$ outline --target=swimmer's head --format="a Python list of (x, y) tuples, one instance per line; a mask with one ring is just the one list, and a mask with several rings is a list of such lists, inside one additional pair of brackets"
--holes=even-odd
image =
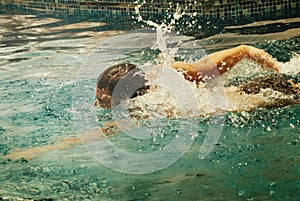
[(95, 106), (99, 105), (104, 108), (108, 109), (119, 104), (124, 100), (135, 97), (139, 95), (142, 95), (146, 93), (148, 88), (147, 84), (148, 80), (146, 79), (142, 70), (138, 68), (133, 64), (123, 63), (112, 66), (107, 69), (98, 77), (96, 91), (96, 96), (97, 100), (95, 102)]

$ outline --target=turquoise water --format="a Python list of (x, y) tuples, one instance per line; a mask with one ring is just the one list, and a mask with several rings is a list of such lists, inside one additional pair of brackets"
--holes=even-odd
[[(277, 108), (259, 109), (244, 113), (227, 113), (222, 124), (222, 132), (217, 144), (206, 158), (199, 160), (199, 151), (209, 127), (215, 123), (210, 118), (182, 119), (157, 119), (152, 122), (144, 122), (144, 126), (148, 128), (161, 126), (151, 130), (161, 137), (156, 141), (150, 140), (130, 140), (120, 133), (108, 139), (117, 145), (131, 152), (146, 153), (159, 150), (174, 138), (183, 122), (191, 122), (198, 126), (192, 131), (197, 135), (192, 145), (182, 157), (169, 167), (151, 173), (137, 175), (117, 172), (100, 164), (80, 143), (39, 153), (30, 160), (24, 158), (7, 160), (6, 155), (22, 150), (30, 150), (59, 142), (67, 138), (78, 137), (78, 128), (74, 122), (74, 111), (71, 104), (83, 95), (76, 91), (78, 85), (88, 95), (86, 104), (93, 107), (94, 89), (98, 74), (108, 67), (115, 63), (128, 61), (143, 64), (155, 59), (160, 51), (150, 49), (155, 39), (155, 34), (151, 29), (117, 30), (109, 30), (103, 23), (81, 22), (74, 24), (54, 18), (40, 18), (35, 16), (13, 15), (1, 14), (0, 83), (1, 87), (0, 106), (0, 151), (1, 157), (0, 198), (23, 198), (39, 200), (205, 200), (299, 200), (300, 196), (300, 126), (300, 106), (296, 104)], [(184, 54), (196, 59), (202, 52), (203, 48), (210, 52), (244, 43), (251, 44), (266, 50), (280, 61), (285, 62), (294, 59), (295, 63), (289, 65), (290, 69), (299, 69), (299, 58), (294, 54), (299, 54), (299, 30), (292, 29), (288, 32), (280, 32), (267, 35), (233, 35), (229, 28), (227, 33), (196, 41), (197, 47), (188, 45), (195, 42), (193, 38), (181, 36), (174, 41), (184, 41), (177, 56), (184, 59)], [(299, 80), (299, 70), (292, 74), (286, 74), (294, 80)], [(101, 111), (99, 115), (100, 124), (109, 118)], [(244, 75), (237, 73), (231, 81), (235, 81)], [(85, 71), (87, 64), (96, 68), (88, 68), (89, 72)], [(88, 133), (90, 128), (81, 128)]]

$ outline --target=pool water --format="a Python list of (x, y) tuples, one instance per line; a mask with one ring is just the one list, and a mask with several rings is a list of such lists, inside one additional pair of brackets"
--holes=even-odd
[[(0, 19), (1, 39), (0, 54), (0, 83), (1, 89), (0, 104), (1, 108), (0, 119), (0, 157), (0, 199), (15, 199), (19, 198), (39, 200), (216, 200), (299, 200), (300, 196), (300, 105), (295, 104), (272, 108), (255, 110), (248, 112), (227, 112), (222, 123), (222, 132), (217, 143), (206, 158), (199, 160), (199, 150), (205, 139), (205, 134), (209, 126), (215, 124), (208, 116), (189, 119), (166, 119), (162, 118), (142, 123), (154, 133), (157, 141), (147, 139), (129, 140), (121, 133), (109, 137), (110, 141), (129, 151), (139, 153), (149, 153), (163, 148), (177, 133), (183, 122), (191, 122), (196, 125), (194, 141), (183, 156), (166, 168), (146, 174), (132, 174), (116, 171), (100, 164), (81, 143), (44, 151), (29, 160), (25, 158), (7, 159), (6, 155), (23, 150), (35, 150), (40, 151), (39, 147), (45, 147), (68, 138), (76, 138), (83, 132), (89, 132), (89, 127), (79, 128), (74, 119), (74, 103), (82, 96), (81, 91), (77, 93), (78, 85), (88, 95), (82, 105), (93, 108), (94, 88), (98, 75), (107, 67), (119, 62), (133, 62), (141, 65), (151, 62), (157, 58), (159, 51), (151, 49), (156, 38), (154, 30), (139, 27), (127, 29), (108, 29), (106, 24), (101, 22), (70, 22), (51, 17), (45, 18), (29, 15), (11, 15), (1, 14)], [(234, 34), (229, 27), (227, 32), (197, 40), (190, 36), (174, 35), (174, 42), (183, 41), (176, 56), (182, 59), (198, 59), (204, 54), (203, 47), (207, 53), (244, 43), (265, 49), (282, 63), (281, 72), (298, 82), (300, 69), (299, 62), (299, 28), (292, 28), (282, 32), (250, 35)], [(250, 69), (251, 63), (246, 62), (225, 78), (226, 84), (255, 76), (259, 71), (253, 71), (245, 75), (243, 66)], [(111, 117), (105, 111), (98, 111), (99, 125)], [(234, 32), (240, 29), (235, 27)]]

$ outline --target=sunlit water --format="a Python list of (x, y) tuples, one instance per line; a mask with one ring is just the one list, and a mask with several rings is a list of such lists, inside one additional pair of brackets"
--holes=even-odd
[[(120, 132), (110, 138), (115, 144), (131, 152), (147, 153), (161, 149), (177, 134), (182, 122), (187, 121), (197, 124), (197, 129), (193, 131), (195, 139), (192, 145), (185, 155), (168, 168), (150, 174), (134, 175), (116, 172), (102, 165), (93, 158), (81, 144), (44, 152), (31, 160), (9, 160), (4, 156), (19, 150), (45, 146), (67, 138), (77, 137), (78, 133), (74, 125), (72, 103), (77, 96), (74, 86), (79, 84), (89, 94), (88, 101), (93, 108), (94, 88), (98, 75), (107, 67), (120, 62), (131, 62), (141, 65), (152, 63), (158, 57), (159, 51), (151, 49), (156, 41), (155, 34), (152, 30), (146, 29), (107, 31), (104, 23), (87, 23), (69, 24), (53, 18), (38, 18), (34, 16), (14, 15), (1, 15), (0, 82), (1, 86), (0, 143), (1, 162), (0, 187), (0, 197), (15, 198), (66, 200), (72, 199), (85, 200), (299, 200), (300, 194), (300, 128), (300, 106), (292, 101), (298, 97), (285, 97), (283, 101), (290, 102), (279, 107), (263, 108), (240, 112), (228, 112), (222, 126), (223, 130), (218, 142), (212, 151), (205, 159), (199, 160), (199, 150), (209, 126), (214, 123), (207, 114), (211, 114), (205, 89), (196, 91), (198, 104), (202, 115), (185, 120), (176, 118), (167, 119), (163, 118), (164, 112), (152, 113), (159, 108), (174, 111), (180, 111), (173, 97), (163, 90), (140, 98), (135, 107), (153, 104), (142, 114), (156, 118), (140, 120), (140, 124), (151, 131), (153, 138), (142, 140), (131, 140)], [(210, 52), (243, 43), (252, 44), (268, 51), (282, 62), (280, 73), (299, 83), (299, 35), (297, 29), (280, 33), (261, 35), (239, 35), (227, 33), (199, 40), (175, 34), (172, 38), (175, 44), (183, 40), (176, 55), (181, 60), (194, 60), (203, 57), (203, 48)], [(258, 66), (248, 61), (243, 61), (232, 71), (223, 78), (224, 86), (230, 86), (263, 73)], [(100, 126), (106, 121), (111, 120), (111, 113), (101, 110), (97, 112)], [(85, 73), (86, 65), (93, 65), (84, 81), (77, 78)], [(274, 94), (279, 98), (284, 94)]]

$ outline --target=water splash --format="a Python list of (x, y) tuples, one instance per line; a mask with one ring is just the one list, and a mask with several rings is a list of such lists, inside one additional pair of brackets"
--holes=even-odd
[(156, 50), (156, 49), (160, 51), (161, 52), (160, 57), (158, 61), (162, 63), (161, 67), (171, 67), (171, 64), (174, 60), (174, 56), (177, 52), (178, 51), (178, 47), (181, 43), (181, 41), (179, 41), (177, 45), (173, 48), (168, 47), (167, 45), (167, 41), (169, 37), (168, 33), (169, 35), (174, 30), (174, 26), (177, 20), (178, 20), (185, 14), (183, 13), (178, 5), (175, 12), (171, 18), (171, 22), (167, 24), (163, 22), (159, 24), (150, 20), (144, 20), (142, 16), (141, 15), (139, 10), (142, 5), (146, 3), (145, 0), (142, 4), (138, 4), (135, 8), (135, 12), (137, 16), (137, 20), (138, 22), (142, 22), (151, 27), (155, 28), (156, 32), (156, 41), (154, 45), (153, 45), (151, 49)]
[(284, 74), (295, 75), (299, 73), (300, 73), (300, 55), (298, 54), (294, 54), (292, 58), (291, 58), (289, 62), (283, 63), (279, 63), (280, 70), (279, 71), (279, 72)]
[[(138, 97), (134, 102), (136, 103), (129, 106), (131, 109), (136, 108), (148, 108), (141, 113), (144, 117), (149, 116), (156, 117), (160, 116), (169, 117), (188, 116), (197, 111), (194, 93), (191, 87), (195, 87), (185, 81), (182, 75), (179, 75), (176, 71), (172, 69), (172, 65), (175, 55), (178, 51), (179, 47), (183, 42), (180, 40), (172, 47), (168, 47), (168, 41), (170, 38), (170, 34), (173, 32), (175, 23), (185, 14), (180, 8), (178, 3), (175, 12), (170, 16), (170, 22), (168, 23), (163, 22), (159, 24), (150, 20), (144, 20), (140, 13), (139, 9), (145, 2), (138, 4), (135, 8), (138, 22), (142, 22), (156, 30), (156, 40), (154, 45), (149, 49), (154, 50), (159, 50), (160, 52), (154, 64), (152, 63), (145, 73), (152, 85), (156, 85), (156, 86), (151, 95), (146, 95), (142, 97)], [(177, 83), (173, 81), (177, 79)]]
[[(197, 102), (197, 114), (193, 113), (197, 117), (205, 117), (219, 113), (221, 111), (233, 112), (252, 111), (260, 108), (261, 109), (297, 104), (300, 102), (299, 98), (299, 94), (296, 87), (293, 93), (286, 93), (278, 89), (264, 88), (258, 89), (258, 93), (253, 94), (242, 92), (240, 86), (249, 83), (249, 81), (262, 79), (267, 76), (273, 76), (276, 80), (276, 76), (280, 76), (284, 79), (290, 80), (295, 83), (299, 83), (299, 74), (300, 70), (299, 63), (299, 56), (295, 55), (288, 63), (280, 63), (280, 71), (277, 73), (263, 71), (259, 65), (248, 60), (243, 60), (235, 66), (232, 70), (222, 76), (226, 87), (225, 91), (227, 104), (225, 109), (222, 104), (218, 106), (218, 102), (213, 101), (211, 94), (214, 89), (210, 89), (203, 83), (199, 83), (196, 87), (195, 83), (186, 82), (192, 89)], [(133, 108), (143, 108), (143, 113), (136, 112), (133, 115), (147, 115), (145, 117), (161, 117), (165, 116), (172, 117), (181, 117), (181, 111), (178, 104), (170, 92), (160, 88), (161, 89), (156, 89), (142, 96), (137, 97), (130, 101), (129, 107), (134, 111), (136, 110)], [(184, 80), (183, 76), (177, 78)], [(259, 87), (259, 83), (257, 83), (257, 87)]]
[[(225, 109), (224, 104), (212, 101), (211, 93), (218, 87), (213, 87), (213, 89), (209, 89), (205, 84), (201, 83), (197, 86), (193, 83), (189, 83), (197, 100), (197, 110), (199, 113), (195, 116), (205, 116), (217, 113), (224, 110), (229, 112), (244, 111), (250, 111), (259, 108), (278, 107), (286, 105), (298, 103), (299, 99), (298, 94), (288, 94), (269, 88), (261, 88), (257, 94), (246, 94), (242, 92), (238, 86), (229, 86), (226, 90), (227, 105)], [(167, 45), (168, 34), (171, 33), (177, 20), (181, 19), (185, 13), (185, 12), (181, 10), (178, 4), (177, 5), (175, 13), (169, 16), (171, 19), (169, 24), (164, 23), (158, 24), (149, 20), (144, 20), (140, 14), (139, 9), (145, 2), (136, 6), (137, 20), (146, 24), (156, 29), (156, 42), (152, 49), (157, 49), (161, 52), (157, 63), (156, 68), (151, 68), (148, 74), (150, 78), (157, 79), (158, 76), (162, 76), (162, 68), (167, 67), (171, 67), (171, 63), (174, 61), (174, 57), (178, 50), (180, 43), (174, 48), (168, 48)], [(159, 93), (155, 92), (151, 92), (143, 97), (139, 97), (134, 100), (134, 104), (130, 104), (133, 109), (137, 103), (138, 108), (147, 108), (143, 111), (148, 115), (145, 116), (158, 116), (162, 115), (179, 117), (181, 114), (180, 108), (178, 108), (178, 103), (174, 102), (174, 97), (166, 90), (159, 89)], [(227, 84), (234, 79), (240, 78), (250, 80), (257, 76), (263, 76), (269, 74), (269, 72), (265, 72), (259, 65), (246, 59), (245, 59), (240, 62), (229, 72), (222, 76), (224, 83)], [(300, 71), (299, 61), (300, 57), (296, 53), (290, 61), (291, 62), (283, 63), (278, 62), (280, 67), (279, 73), (285, 75), (297, 75)], [(169, 111), (175, 111), (172, 113)]]

